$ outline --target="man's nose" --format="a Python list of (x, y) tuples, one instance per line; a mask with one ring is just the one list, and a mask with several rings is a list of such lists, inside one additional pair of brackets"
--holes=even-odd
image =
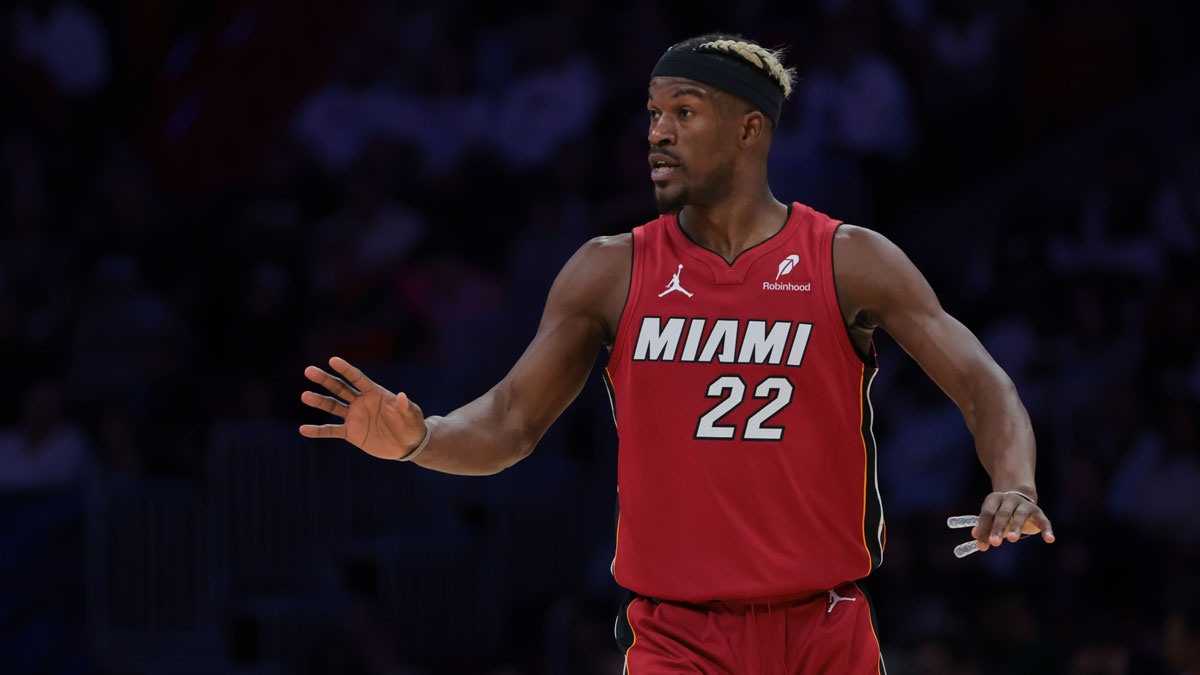
[(672, 144), (675, 140), (675, 130), (667, 123), (663, 117), (651, 122), (649, 130), (648, 139), (651, 146), (660, 146)]

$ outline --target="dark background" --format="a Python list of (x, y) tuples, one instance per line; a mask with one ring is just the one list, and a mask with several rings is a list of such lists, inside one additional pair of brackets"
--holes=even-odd
[(703, 31), (737, 31), (787, 52), (802, 76), (777, 132), (770, 161), (773, 191), (898, 241), (930, 279), (946, 308), (977, 333), (1016, 382), (1038, 431), (1041, 501), (1056, 524), (1057, 544), (1030, 541), (956, 561), (945, 516), (974, 512), (989, 487), (958, 411), (885, 336), (875, 394), (888, 544), (883, 567), (871, 579), (889, 673), (1180, 673), (1188, 647), (1200, 654), (1195, 578), (1200, 542), (1200, 274), (1200, 57), (1197, 2), (886, 0), (514, 4), (448, 0), (416, 6), (378, 1), (48, 2), (11, 4), (0, 16), (0, 210), (0, 671), (7, 673), (361, 673), (616, 674), (622, 665), (610, 631), (621, 594), (610, 578), (616, 439), (602, 386), (596, 377), (528, 459), (495, 478), (458, 478), (373, 459), (342, 443), (300, 439), (296, 425), (325, 419), (299, 403), (304, 366), (339, 354), (437, 414), (463, 404), (501, 378), (533, 334), (546, 291), (563, 261), (590, 236), (623, 232), (655, 217), (645, 161), (645, 86), (654, 61), (669, 44)]

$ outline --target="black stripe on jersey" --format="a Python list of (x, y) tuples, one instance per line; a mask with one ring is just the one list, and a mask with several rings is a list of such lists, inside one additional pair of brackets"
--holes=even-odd
[(631, 231), (630, 236), (630, 247), (631, 251), (629, 285), (627, 288), (627, 292), (620, 311), (617, 316), (617, 325), (614, 327), (612, 335), (613, 342), (610, 346), (610, 354), (612, 346), (615, 346), (620, 329), (621, 319), (623, 318), (625, 309), (628, 307), (630, 297), (633, 291), (633, 284), (635, 275), (636, 259), (636, 237)]
[[(612, 383), (606, 368), (603, 372), (603, 379), (606, 387), (613, 416), (614, 426), (617, 426), (615, 395), (615, 389)], [(614, 513), (614, 540), (619, 546), (619, 526), (620, 512), (619, 487), (618, 485)], [(610, 571), (615, 575), (616, 550), (614, 550), (614, 555)]]
[(862, 579), (854, 583), (867, 601), (872, 628), (877, 642), (880, 646), (879, 665), (879, 671), (880, 675), (885, 675), (887, 673), (882, 654), (879, 623), (877, 617), (874, 601), (865, 586)]
[(871, 558), (871, 570), (878, 568), (882, 561), (885, 538), (883, 511), (878, 485), (877, 450), (873, 429), (873, 407), (870, 400), (870, 390), (878, 368), (864, 367), (862, 377), (862, 425), (861, 432), (866, 452), (866, 488), (864, 522), (864, 539)]
[(614, 427), (617, 427), (617, 419), (615, 397), (615, 389), (612, 383), (606, 368), (603, 372), (603, 379), (606, 389), (614, 422)]
[(633, 645), (635, 638), (632, 627), (628, 619), (628, 609), (632, 602), (639, 597), (631, 591), (629, 591), (620, 606), (614, 627), (614, 637), (622, 654), (626, 654)]

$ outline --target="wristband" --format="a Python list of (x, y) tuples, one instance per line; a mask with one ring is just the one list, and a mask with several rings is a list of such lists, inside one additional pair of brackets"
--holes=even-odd
[(426, 433), (422, 441), (412, 450), (404, 456), (396, 459), (398, 461), (410, 461), (419, 455), (425, 448), (431, 439), (432, 433), (432, 427), (427, 424), (426, 425)]
[(1008, 490), (1001, 493), (1004, 494), (1014, 494), (1019, 496), (1023, 498), (1036, 506), (1037, 502), (1032, 498), (1020, 491), (1014, 490)]

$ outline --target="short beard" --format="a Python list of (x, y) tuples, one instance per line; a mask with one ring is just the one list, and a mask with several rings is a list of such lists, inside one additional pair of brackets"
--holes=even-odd
[(710, 206), (724, 201), (733, 191), (733, 184), (734, 166), (732, 161), (728, 161), (715, 168), (706, 178), (705, 182), (694, 191), (697, 198), (693, 199), (693, 192), (689, 187), (685, 186), (674, 196), (669, 197), (662, 193), (656, 191), (655, 196), (656, 206), (659, 214), (678, 213), (685, 205), (702, 206)]
[(660, 214), (674, 213), (678, 212), (681, 208), (689, 203), (690, 199), (690, 194), (688, 189), (684, 187), (678, 193), (673, 196), (668, 196), (662, 192), (655, 191), (655, 200), (657, 209)]

